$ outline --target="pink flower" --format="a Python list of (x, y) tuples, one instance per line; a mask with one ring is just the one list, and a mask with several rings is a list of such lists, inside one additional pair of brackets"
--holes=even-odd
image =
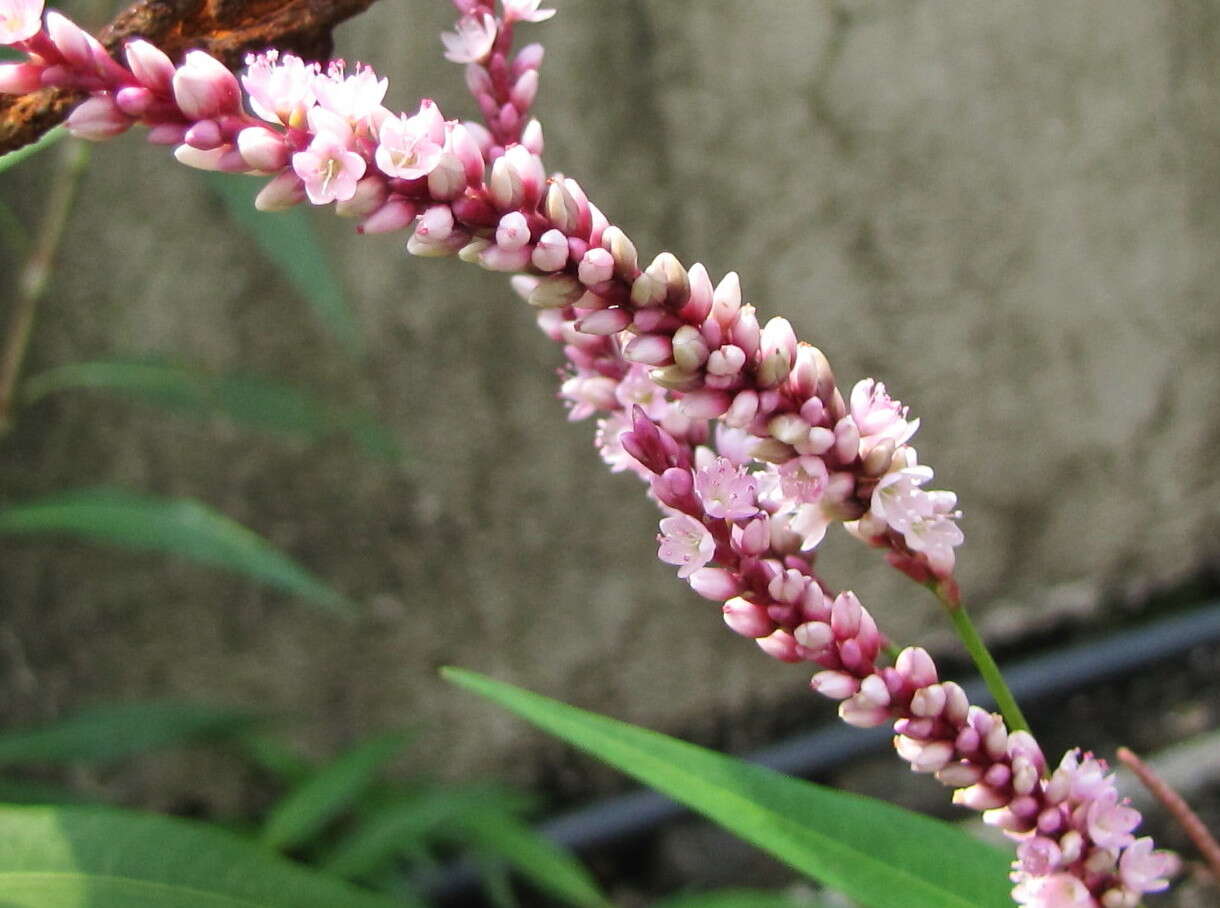
[(42, 30), (42, 23), (41, 19), (44, 5), (43, 0), (0, 0), (0, 45), (13, 45), (31, 38)]
[(1047, 876), (1037, 877), (1027, 877), (1021, 880), (1012, 892), (1012, 897), (1018, 904), (1036, 908), (1096, 908), (1098, 903), (1094, 900), (1088, 889), (1080, 879), (1068, 873), (1058, 873)]
[(884, 384), (870, 378), (859, 381), (853, 388), (850, 397), (850, 414), (859, 431), (861, 438), (871, 442), (864, 447), (870, 448), (883, 438), (892, 438), (897, 446), (910, 439), (918, 428), (919, 420), (907, 421), (908, 408), (889, 397)]
[(1157, 892), (1166, 889), (1169, 884), (1168, 878), (1177, 871), (1180, 861), (1175, 855), (1167, 851), (1153, 851), (1154, 843), (1150, 837), (1142, 837), (1131, 844), (1123, 853), (1119, 863), (1119, 871), (1124, 885), (1133, 892)]
[(300, 128), (304, 123), (307, 112), (316, 102), (314, 85), (319, 76), (318, 64), (307, 64), (300, 58), (290, 54), (280, 55), (277, 50), (271, 49), (262, 54), (246, 56), (247, 71), (242, 78), (242, 83), (249, 96), (251, 107), (258, 116), (267, 121)]
[(678, 576), (684, 579), (710, 562), (715, 550), (715, 542), (709, 531), (701, 522), (690, 516), (684, 514), (660, 520), (659, 550), (658, 556), (662, 562), (679, 566)]
[(328, 110), (345, 118), (353, 124), (365, 119), (379, 109), (388, 87), (388, 79), (379, 79), (371, 68), (357, 64), (354, 73), (346, 75), (344, 61), (332, 61), (326, 73), (316, 77), (313, 86), (319, 104)]
[(456, 63), (484, 63), (490, 54), (497, 35), (496, 21), (490, 13), (484, 13), (481, 20), (471, 15), (464, 16), (456, 23), (456, 32), (444, 32), (441, 37), (446, 50), (444, 56), (449, 60)]
[(363, 157), (349, 149), (347, 143), (350, 137), (350, 130), (340, 118), (321, 108), (314, 108), (309, 115), (309, 122), (316, 134), (306, 151), (295, 153), (292, 158), (293, 170), (304, 183), (310, 202), (316, 205), (328, 204), (333, 201), (346, 201), (354, 196), (358, 182), (365, 172), (367, 165)]
[(402, 116), (386, 118), (379, 127), (379, 143), (375, 155), (377, 166), (387, 175), (404, 179), (417, 179), (430, 173), (441, 160), (445, 138), (444, 122), (435, 104), (428, 100), (424, 100), (417, 115), (409, 117)]
[(1126, 847), (1133, 842), (1132, 832), (1140, 822), (1141, 816), (1138, 811), (1119, 802), (1119, 795), (1115, 789), (1111, 788), (1104, 792), (1089, 805), (1086, 818), (1089, 834), (1095, 844), (1103, 848), (1118, 850)]
[(753, 516), (759, 511), (756, 502), (757, 483), (744, 469), (736, 466), (728, 458), (718, 457), (711, 464), (697, 472), (695, 478), (695, 489), (703, 503), (706, 512), (710, 517), (732, 520), (742, 520)]
[(551, 8), (539, 9), (541, 0), (502, 0), (504, 12), (504, 20), (507, 25), (517, 21), (541, 22), (555, 15), (556, 10)]
[(797, 503), (815, 503), (821, 500), (825, 492), (828, 479), (828, 471), (824, 462), (817, 456), (810, 455), (795, 458), (786, 462), (778, 468), (781, 492), (788, 498)]

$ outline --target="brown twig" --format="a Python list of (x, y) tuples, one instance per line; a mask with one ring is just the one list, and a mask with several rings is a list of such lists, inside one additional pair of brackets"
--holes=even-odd
[[(232, 68), (239, 67), (246, 53), (276, 47), (312, 60), (328, 60), (333, 50), (333, 27), (368, 8), (376, 0), (140, 0), (120, 13), (97, 37), (112, 54), (118, 53), (126, 39), (138, 36), (146, 39), (177, 60), (189, 49), (203, 49)], [(60, 122), (83, 97), (82, 93), (58, 89), (48, 89), (22, 96), (0, 96), (0, 155), (31, 143)]]
[(1186, 801), (1133, 752), (1124, 746), (1117, 749), (1117, 757), (1134, 772), (1141, 782), (1155, 798), (1160, 801), (1181, 826), (1205, 859), (1215, 880), (1220, 883), (1220, 845)]

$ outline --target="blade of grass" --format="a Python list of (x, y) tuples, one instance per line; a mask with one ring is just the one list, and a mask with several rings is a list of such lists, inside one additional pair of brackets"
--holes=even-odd
[(32, 728), (11, 730), (0, 733), (0, 765), (85, 763), (98, 765), (113, 763), (140, 753), (187, 744), (228, 739), (247, 732), (258, 717), (248, 711), (172, 701), (147, 701), (99, 706), (77, 712), (60, 720)]
[(312, 775), (273, 808), (260, 835), (261, 842), (274, 849), (285, 850), (302, 844), (315, 835), (371, 785), (382, 766), (402, 749), (408, 737), (403, 731), (377, 736), (348, 751)]
[(261, 186), (233, 178), (230, 174), (204, 174), (210, 186), (221, 199), (229, 215), (254, 241), (267, 258), (309, 303), (315, 315), (352, 355), (363, 354), (363, 342), (359, 326), (350, 310), (341, 286), (313, 226), (307, 206), (299, 206), (287, 211), (269, 214), (255, 210), (253, 200)]
[(55, 393), (77, 390), (95, 390), (116, 393), (187, 416), (205, 418), (220, 414), (238, 424), (285, 435), (316, 440), (335, 434), (346, 434), (368, 455), (387, 460), (401, 460), (404, 454), (394, 438), (371, 414), (332, 407), (295, 388), (261, 378), (237, 374), (213, 374), (172, 361), (146, 358), (118, 358), (61, 365), (25, 380), (22, 387), (23, 400), (28, 405)]
[(21, 148), (0, 156), (0, 174), (20, 164), (31, 157), (56, 144), (68, 135), (66, 127), (59, 125), (50, 130), (34, 142)]
[(103, 808), (81, 807), (0, 807), (0, 904), (25, 908), (241, 908), (393, 908), (396, 902), (361, 891), (341, 881), (285, 861), (244, 840), (210, 826), (176, 819)]
[(108, 488), (100, 488), (61, 493), (0, 510), (0, 533), (20, 535), (67, 535), (128, 549), (164, 552), (234, 572), (297, 596), (332, 613), (351, 617), (357, 606), (298, 565), (253, 532), (194, 500), (156, 498)]
[(1011, 857), (972, 838), (953, 826), (871, 799), (829, 789), (799, 780), (622, 722), (599, 716), (470, 672), (449, 668), (441, 671), (448, 681), (501, 705), (526, 720), (697, 811), (794, 868), (874, 908), (1003, 908), (1011, 905), (1007, 873)]

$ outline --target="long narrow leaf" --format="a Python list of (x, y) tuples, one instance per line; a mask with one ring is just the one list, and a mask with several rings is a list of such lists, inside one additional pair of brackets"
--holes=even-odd
[(495, 791), (480, 785), (456, 789), (431, 789), (372, 811), (338, 843), (322, 863), (323, 869), (349, 879), (360, 879), (376, 871), (397, 855), (417, 848), (424, 839), (435, 835), (438, 828), (458, 821), (464, 816), (487, 807), (498, 796)]
[(387, 459), (401, 459), (403, 453), (391, 435), (371, 414), (328, 406), (297, 389), (260, 378), (234, 374), (215, 375), (169, 360), (119, 358), (62, 365), (25, 380), (21, 389), (27, 404), (52, 394), (72, 390), (98, 390), (118, 393), (193, 417), (225, 416), (237, 423), (264, 430), (315, 440), (340, 433), (348, 435), (366, 454)]
[(0, 510), (0, 533), (24, 535), (65, 534), (129, 549), (165, 552), (232, 571), (296, 595), (333, 613), (350, 614), (356, 606), (282, 554), (255, 533), (199, 503), (188, 499), (161, 499), (106, 488), (82, 490), (55, 495)]
[(36, 154), (50, 147), (67, 136), (67, 129), (61, 125), (55, 127), (40, 137), (37, 141), (16, 150), (0, 156), (0, 173), (16, 166)]
[(814, 895), (793, 896), (786, 893), (757, 890), (733, 889), (694, 894), (673, 896), (653, 905), (652, 908), (818, 908), (826, 903)]
[(581, 863), (557, 844), (533, 830), (528, 824), (505, 812), (475, 812), (459, 822), (467, 842), (483, 853), (499, 857), (542, 890), (576, 906), (603, 906), (608, 905), (591, 875)]
[(284, 861), (234, 836), (211, 827), (175, 819), (102, 808), (0, 807), (0, 904), (8, 908), (284, 908), (390, 908), (397, 903), (365, 893), (341, 881)]
[(247, 181), (237, 180), (226, 174), (207, 174), (209, 185), (222, 200), (230, 217), (251, 237), (265, 255), (304, 297), (320, 320), (351, 353), (358, 354), (363, 350), (360, 328), (349, 308), (340, 284), (331, 267), (324, 249), (315, 232), (306, 205), (271, 215), (255, 210), (253, 200), (261, 186)]
[(1009, 859), (1003, 852), (976, 841), (950, 825), (875, 800), (821, 787), (574, 707), (469, 672), (450, 668), (442, 671), (449, 681), (496, 702), (510, 711), (695, 810), (804, 873), (874, 908), (1000, 908), (1011, 904), (1007, 875)]
[(371, 785), (383, 764), (401, 750), (407, 738), (406, 733), (398, 732), (376, 737), (354, 748), (320, 770), (292, 792), (273, 809), (261, 833), (261, 840), (270, 847), (283, 850), (299, 845), (313, 836)]
[(37, 727), (0, 733), (0, 765), (80, 762), (94, 764), (112, 763), (139, 753), (203, 741), (227, 738), (247, 731), (256, 718), (250, 712), (195, 704), (164, 701), (152, 701), (101, 706), (80, 711), (59, 721)]

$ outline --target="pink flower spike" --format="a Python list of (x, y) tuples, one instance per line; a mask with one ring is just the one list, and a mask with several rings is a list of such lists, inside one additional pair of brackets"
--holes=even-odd
[(485, 11), (481, 20), (472, 15), (465, 15), (456, 23), (456, 31), (442, 33), (441, 38), (446, 49), (444, 55), (446, 59), (456, 63), (485, 63), (490, 54), (497, 35), (497, 26), (494, 17)]
[(292, 168), (303, 181), (311, 204), (321, 205), (350, 199), (355, 193), (358, 181), (364, 174), (367, 166), (365, 160), (358, 154), (347, 149), (344, 143), (329, 133), (319, 133), (305, 151), (295, 153), (292, 157)]
[(0, 0), (0, 45), (14, 45), (30, 38), (42, 31), (42, 15), (44, 4), (41, 0)]
[(539, 9), (541, 0), (502, 0), (504, 12), (504, 20), (507, 25), (517, 21), (536, 22), (544, 21), (555, 15), (556, 10), (552, 8)]
[(24, 94), (41, 89), (43, 68), (35, 64), (29, 63), (9, 63), (0, 65), (0, 94)]
[(137, 80), (145, 87), (163, 96), (172, 95), (172, 84), (175, 68), (171, 59), (162, 51), (150, 43), (140, 38), (127, 42), (124, 48), (124, 54), (129, 68)]
[(715, 542), (705, 525), (687, 514), (661, 519), (658, 557), (662, 562), (679, 566), (678, 576), (684, 579), (706, 565), (711, 559), (715, 550)]
[(389, 176), (404, 179), (417, 179), (430, 173), (441, 160), (445, 135), (444, 124), (433, 102), (425, 100), (421, 105), (419, 113), (409, 118), (403, 116), (388, 118), (382, 123), (379, 132), (379, 143), (375, 155), (377, 166)]
[(65, 124), (72, 135), (92, 141), (100, 141), (111, 138), (124, 132), (131, 126), (133, 121), (118, 108), (112, 98), (106, 94), (98, 94), (91, 97), (74, 109)]
[(237, 80), (219, 61), (202, 51), (189, 51), (186, 56), (184, 64), (178, 68), (173, 77), (172, 84), (175, 101), (187, 117), (194, 120), (206, 119), (239, 112), (239, 101), (240, 93)]
[(695, 477), (695, 489), (704, 505), (705, 512), (712, 517), (737, 521), (748, 519), (758, 513), (756, 498), (758, 487), (757, 481), (741, 467), (736, 467), (727, 457), (717, 457), (710, 465), (698, 471)]
[(1177, 872), (1180, 862), (1176, 855), (1167, 851), (1153, 851), (1154, 844), (1152, 838), (1142, 837), (1131, 844), (1123, 853), (1119, 862), (1119, 872), (1125, 886), (1135, 892), (1158, 892), (1168, 888), (1169, 878)]

